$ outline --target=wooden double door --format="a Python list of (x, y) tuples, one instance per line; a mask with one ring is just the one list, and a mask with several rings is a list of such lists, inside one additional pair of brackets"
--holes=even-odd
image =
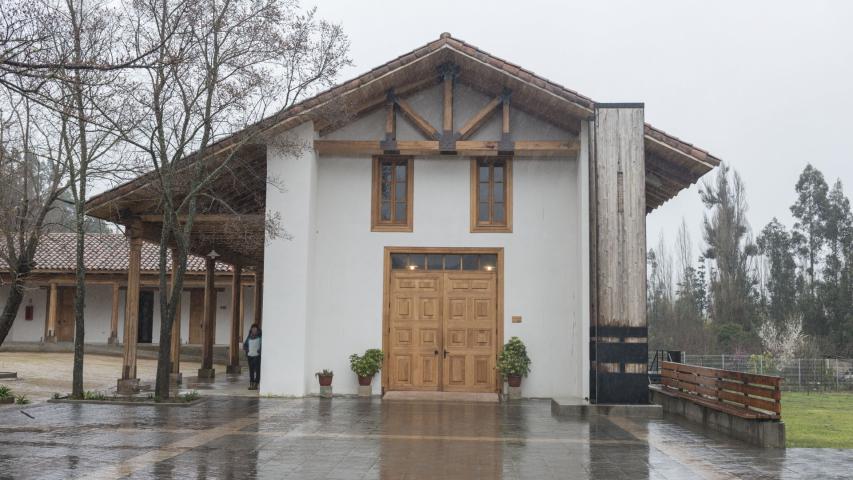
[(439, 272), (413, 272), (404, 270), (391, 272), (389, 291), (388, 386), (389, 390), (418, 390), (476, 392), (492, 392), (496, 391), (497, 317), (497, 275), (493, 272)]

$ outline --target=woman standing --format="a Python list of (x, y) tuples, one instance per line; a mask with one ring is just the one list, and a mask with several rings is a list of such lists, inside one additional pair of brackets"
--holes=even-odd
[(257, 324), (252, 324), (249, 334), (245, 340), (243, 346), (244, 351), (248, 358), (250, 381), (249, 390), (256, 390), (259, 388), (260, 376), (261, 354), (261, 330)]

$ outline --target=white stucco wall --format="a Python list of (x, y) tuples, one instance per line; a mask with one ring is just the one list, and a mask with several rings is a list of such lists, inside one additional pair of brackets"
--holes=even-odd
[[(28, 287), (23, 302), (7, 340), (17, 342), (38, 342), (43, 340), (46, 316), (48, 288)], [(88, 285), (86, 299), (86, 343), (106, 343), (109, 337), (112, 306), (112, 285)], [(231, 312), (231, 287), (220, 287), (217, 297), (215, 344), (229, 344)], [(187, 343), (189, 334), (190, 293), (187, 289), (182, 292), (181, 317), (181, 333), (182, 343)], [(152, 343), (159, 343), (160, 321), (159, 293), (155, 291), (152, 336)], [(119, 343), (123, 339), (126, 290), (121, 290), (119, 296), (119, 311), (118, 334)], [(245, 287), (245, 311), (247, 328), (251, 323), (253, 314), (252, 297), (254, 287)], [(32, 322), (25, 320), (25, 307), (28, 303), (34, 306), (34, 314)], [(4, 302), (8, 292), (8, 286), (0, 286), (0, 301)]]
[[(44, 321), (46, 309), (47, 290), (40, 288), (27, 288), (17, 316), (7, 338), (8, 341), (40, 341), (44, 335)], [(32, 305), (34, 310), (32, 322), (25, 320), (25, 306)], [(5, 305), (5, 299), (9, 292), (9, 286), (0, 286), (0, 299)]]
[[(385, 246), (438, 247), (504, 247), (504, 340), (518, 335), (527, 345), (533, 361), (532, 372), (523, 385), (526, 397), (585, 396), (588, 388), (588, 230), (581, 226), (586, 191), (586, 151), (577, 158), (516, 158), (513, 164), (513, 233), (470, 233), (470, 159), (451, 156), (414, 159), (414, 231), (410, 233), (371, 232), (371, 157), (317, 157), (313, 152), (285, 153), (269, 145), (267, 175), (283, 181), (285, 189), (267, 188), (267, 210), (280, 213), (289, 237), (269, 241), (265, 250), (264, 353), (261, 394), (302, 395), (320, 391), (313, 373), (326, 367), (335, 370), (335, 393), (356, 393), (358, 384), (347, 363), (350, 354), (382, 346), (383, 255)], [(513, 108), (512, 122), (515, 138), (551, 140), (565, 139), (571, 135)], [(383, 137), (384, 113), (376, 111), (330, 134), (327, 139), (379, 139)], [(454, 97), (457, 122), (464, 122), (490, 99), (460, 85)], [(433, 88), (408, 99), (414, 108), (435, 125), (440, 125), (440, 93)], [(473, 139), (499, 139), (499, 122), (496, 115)], [(287, 133), (292, 138), (309, 142), (315, 135), (309, 122)], [(398, 119), (398, 139), (421, 139), (420, 134)], [(381, 383), (378, 377), (373, 382), (374, 393), (380, 393)], [(523, 316), (523, 323), (511, 324), (512, 315)]]

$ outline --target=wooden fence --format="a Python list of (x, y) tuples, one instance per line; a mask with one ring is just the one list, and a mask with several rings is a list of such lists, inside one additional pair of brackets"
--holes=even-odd
[(698, 404), (744, 418), (767, 419), (781, 419), (781, 377), (752, 374), (670, 362), (661, 362), (662, 392), (685, 398)]

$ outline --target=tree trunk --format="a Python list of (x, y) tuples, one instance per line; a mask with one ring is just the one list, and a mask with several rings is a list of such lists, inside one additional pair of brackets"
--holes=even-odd
[(86, 274), (84, 260), (85, 237), (83, 205), (78, 203), (76, 210), (76, 288), (74, 309), (75, 323), (74, 350), (72, 388), (71, 397), (77, 399), (83, 398), (84, 390), (83, 377), (84, 343), (85, 336), (84, 317), (86, 286), (85, 282)]
[(161, 321), (157, 368), (155, 384), (155, 398), (165, 400), (170, 397), (171, 379), (171, 352), (172, 332), (175, 318), (177, 312), (175, 307), (179, 304), (183, 281), (184, 261), (186, 254), (182, 251), (180, 246), (173, 251), (178, 252), (178, 258), (172, 258), (172, 270), (176, 270), (175, 274), (170, 277), (170, 272), (167, 268), (166, 257), (169, 250), (168, 243), (173, 224), (168, 215), (164, 215), (161, 233), (160, 252), (160, 269), (159, 276)]

